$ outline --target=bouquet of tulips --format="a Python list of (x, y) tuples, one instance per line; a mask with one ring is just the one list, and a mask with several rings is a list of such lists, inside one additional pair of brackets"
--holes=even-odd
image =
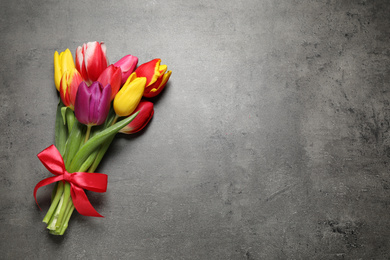
[(96, 169), (117, 133), (132, 134), (144, 128), (154, 114), (153, 103), (142, 98), (152, 98), (159, 94), (165, 86), (171, 74), (166, 65), (160, 65), (160, 59), (154, 59), (137, 67), (138, 58), (128, 54), (115, 63), (109, 66), (106, 54), (106, 45), (102, 42), (90, 42), (77, 48), (75, 56), (76, 65), (69, 49), (61, 53), (55, 52), (54, 57), (54, 81), (60, 96), (56, 117), (55, 132), (55, 143), (39, 153), (38, 157), (47, 169), (56, 176), (49, 177), (39, 182), (34, 189), (34, 195), (37, 205), (36, 193), (39, 188), (48, 184), (55, 183), (49, 210), (43, 220), (52, 234), (63, 235), (68, 226), (69, 220), (75, 208), (81, 214), (87, 216), (102, 217), (93, 207), (85, 194), (84, 189), (96, 192), (105, 192), (107, 187), (107, 174), (95, 173)]

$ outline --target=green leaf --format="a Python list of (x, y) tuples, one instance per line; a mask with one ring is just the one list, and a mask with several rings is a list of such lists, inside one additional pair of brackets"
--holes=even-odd
[(66, 125), (66, 115), (65, 117), (66, 113), (66, 112), (68, 108), (69, 107), (62, 107), (61, 109), (61, 113), (63, 121), (63, 124)]
[(74, 123), (76, 120), (75, 115), (72, 109), (68, 108), (67, 110), (66, 108), (66, 114), (65, 112), (66, 119), (68, 126), (68, 132), (70, 133), (74, 124)]
[(60, 99), (59, 103), (58, 104), (56, 115), (55, 128), (55, 145), (57, 149), (58, 149), (62, 156), (64, 155), (66, 142), (67, 141), (68, 133), (67, 128), (64, 122), (62, 115), (62, 110), (64, 106)]
[(77, 153), (74, 157), (68, 171), (70, 172), (74, 172), (81, 168), (82, 164), (85, 162), (92, 152), (100, 146), (104, 142), (114, 135), (120, 130), (128, 124), (135, 118), (138, 112), (133, 115), (122, 120), (122, 121), (118, 122), (112, 126), (109, 127), (103, 131), (95, 135), (84, 144)]
[[(70, 164), (72, 161), (75, 155), (78, 151), (83, 141), (83, 135), (85, 126), (77, 121), (75, 121), (72, 130), (69, 135), (66, 145), (65, 153), (63, 157), (67, 171), (71, 173), (74, 172), (69, 169)], [(77, 171), (78, 169), (74, 170)]]
[(104, 142), (103, 143), (99, 148), (97, 155), (93, 163), (88, 170), (88, 172), (94, 172), (98, 166), (100, 162), (104, 156), (109, 147), (113, 140), (115, 136), (114, 134), (113, 136), (112, 136)]
[(95, 160), (96, 156), (97, 157), (99, 150), (97, 149), (95, 149), (90, 155), (87, 159), (88, 160), (85, 160), (81, 167), (76, 171), (80, 172), (84, 172), (87, 171), (92, 164)]

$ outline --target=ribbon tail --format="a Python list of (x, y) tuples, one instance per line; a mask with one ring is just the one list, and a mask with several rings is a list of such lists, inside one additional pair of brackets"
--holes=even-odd
[(34, 195), (35, 201), (38, 206), (40, 210), (42, 210), (39, 205), (37, 201), (36, 194), (38, 189), (42, 187), (58, 181), (63, 180), (63, 176), (61, 175), (59, 176), (57, 176), (49, 177), (40, 181), (35, 187), (34, 190)]
[(98, 173), (78, 172), (76, 172), (69, 175), (70, 182), (72, 182), (79, 187), (90, 191), (102, 193), (107, 191), (107, 183), (108, 177), (106, 174)]
[(74, 185), (71, 182), (71, 194), (72, 200), (76, 210), (82, 215), (86, 216), (97, 217), (104, 217), (98, 213), (93, 207), (89, 201), (83, 189)]

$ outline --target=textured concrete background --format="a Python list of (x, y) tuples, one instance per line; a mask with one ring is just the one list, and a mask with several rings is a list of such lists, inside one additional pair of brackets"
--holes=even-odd
[[(1, 22), (0, 104), (1, 230), (1, 259), (314, 259), (390, 259), (390, 172), (390, 2), (386, 0), (324, 1), (255, 0), (239, 1), (206, 0), (126, 1), (38, 1), (4, 0), (0, 2)], [(95, 40), (107, 42), (109, 61), (114, 62), (126, 54), (138, 56), (141, 63), (159, 57), (173, 72), (169, 85), (156, 102), (154, 118), (147, 129), (137, 136), (117, 138), (98, 171), (109, 174), (108, 192), (104, 194), (88, 193), (92, 203), (106, 218), (100, 219), (73, 214), (69, 228), (63, 237), (50, 236), (41, 221), (49, 206), (50, 187), (41, 189), (37, 196), (44, 211), (39, 211), (33, 199), (33, 188), (37, 182), (50, 175), (35, 155), (54, 142), (54, 124), (57, 95), (53, 81), (53, 53), (68, 48), (74, 53), (78, 45)]]

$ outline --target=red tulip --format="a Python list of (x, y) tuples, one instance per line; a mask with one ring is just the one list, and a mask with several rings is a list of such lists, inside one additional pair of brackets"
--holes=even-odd
[(76, 51), (76, 67), (82, 76), (85, 81), (89, 84), (97, 80), (100, 75), (108, 66), (108, 62), (106, 56), (106, 47), (103, 42), (99, 43), (95, 41), (96, 42), (88, 42), (87, 44), (83, 44), (83, 47), (79, 46)]
[(166, 73), (167, 69), (167, 65), (160, 65), (161, 59), (155, 59), (139, 66), (135, 71), (137, 77), (146, 77), (147, 81), (144, 93), (144, 97), (148, 98), (157, 96), (164, 88), (171, 74), (171, 70)]
[(153, 103), (148, 101), (141, 101), (137, 107), (134, 111), (133, 114), (139, 111), (139, 113), (135, 118), (135, 119), (122, 129), (119, 132), (127, 134), (133, 134), (141, 130), (146, 126), (153, 116), (154, 112), (153, 105)]
[(112, 90), (111, 97), (111, 101), (113, 100), (115, 96), (118, 92), (121, 86), (122, 76), (122, 72), (120, 68), (113, 65), (110, 65), (104, 70), (97, 80), (99, 82), (104, 86), (105, 86), (110, 83)]
[(126, 55), (114, 64), (116, 67), (120, 67), (122, 72), (122, 80), (121, 85), (123, 85), (126, 81), (129, 76), (134, 72), (135, 67), (136, 67), (138, 62), (138, 58), (135, 56), (130, 55)]

